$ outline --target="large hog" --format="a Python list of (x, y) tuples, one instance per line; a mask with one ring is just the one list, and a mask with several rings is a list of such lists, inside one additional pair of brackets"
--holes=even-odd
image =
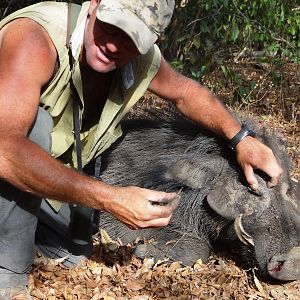
[(259, 188), (255, 191), (248, 188), (243, 173), (237, 164), (234, 154), (224, 141), (170, 109), (168, 113), (150, 112), (143, 112), (143, 117), (137, 117), (124, 121), (122, 125), (124, 136), (102, 156), (102, 171), (101, 180), (113, 184), (125, 186), (134, 185), (164, 191), (175, 191), (181, 194), (181, 201), (168, 226), (160, 229), (131, 230), (107, 213), (100, 213), (100, 227), (105, 229), (112, 238), (120, 238), (124, 243), (133, 242), (139, 237), (154, 240), (152, 243), (138, 244), (135, 249), (135, 254), (142, 257), (162, 258), (166, 256), (173, 260), (181, 261), (188, 266), (200, 258), (205, 262), (218, 243), (238, 250), (239, 258), (252, 266), (256, 266), (262, 275), (284, 281), (300, 279), (300, 211), (299, 188), (289, 177), (290, 163), (282, 142), (278, 137), (269, 135), (262, 130), (251, 124), (256, 130), (259, 138), (272, 149), (284, 170), (280, 183), (274, 188), (267, 188), (263, 174), (257, 174)]

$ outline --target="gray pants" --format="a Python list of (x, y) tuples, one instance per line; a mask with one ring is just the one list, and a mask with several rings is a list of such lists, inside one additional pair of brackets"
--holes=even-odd
[[(35, 231), (37, 224), (37, 217), (41, 202), (40, 198), (21, 191), (4, 181), (0, 181), (0, 288), (12, 286), (25, 285), (27, 282), (27, 274), (33, 262), (35, 254)], [(51, 145), (51, 132), (53, 125), (52, 119), (47, 112), (40, 108), (37, 115), (35, 122), (29, 134), (29, 138), (50, 153)]]
[[(53, 258), (66, 257), (64, 264), (68, 267), (78, 263), (91, 254), (91, 244), (86, 247), (81, 247), (79, 252), (74, 255), (68, 252), (71, 242), (70, 222), (74, 210), (72, 205), (64, 203), (58, 213), (52, 210), (49, 204), (43, 199), (21, 191), (8, 183), (0, 180), (0, 288), (14, 287), (28, 284), (28, 274), (31, 269), (37, 249), (44, 255)], [(36, 119), (29, 134), (29, 139), (40, 146), (50, 154), (51, 149), (51, 133), (53, 126), (53, 121), (49, 114), (40, 107)]]
[[(69, 235), (68, 230), (70, 219), (70, 205), (64, 204), (61, 210), (58, 214), (54, 212), (46, 202), (40, 198), (21, 191), (17, 189), (8, 183), (0, 180), (0, 288), (11, 287), (28, 284), (28, 273), (31, 269), (36, 252), (35, 237), (38, 221), (37, 239), (38, 248), (47, 255), (54, 258), (55, 257), (68, 255), (69, 253), (63, 249), (67, 247), (67, 240)], [(29, 139), (39, 145), (50, 154), (51, 148), (51, 133), (53, 126), (53, 120), (45, 110), (39, 108), (37, 116), (29, 135)], [(82, 258), (79, 256), (72, 260), (71, 255), (69, 258), (71, 264)]]
[[(44, 199), (42, 202), (40, 211), (38, 217), (38, 223), (36, 233), (36, 246), (39, 252), (45, 256), (53, 259), (60, 258), (64, 258), (63, 262), (65, 266), (70, 267), (75, 265), (92, 254), (92, 240), (90, 239), (91, 235), (89, 230), (85, 231), (86, 235), (85, 236), (89, 242), (80, 246), (72, 244), (72, 227), (71, 220), (73, 219), (74, 205), (63, 203), (58, 213), (52, 210), (49, 204)], [(90, 218), (87, 222), (91, 222)], [(76, 252), (76, 255), (72, 254)]]

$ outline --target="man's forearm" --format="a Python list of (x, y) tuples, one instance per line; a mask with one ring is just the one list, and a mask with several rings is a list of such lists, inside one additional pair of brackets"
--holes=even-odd
[(80, 204), (98, 209), (102, 208), (102, 204), (99, 199), (107, 200), (112, 197), (113, 187), (100, 182), (66, 167), (61, 163), (52, 157), (38, 146), (26, 138), (14, 137), (7, 137), (1, 140), (0, 153), (0, 177), (15, 186), (21, 190), (41, 196), (68, 202)]
[[(102, 209), (113, 214), (113, 215), (132, 228), (159, 227), (167, 225), (178, 202), (180, 197), (175, 193), (168, 193), (135, 187), (122, 187), (109, 185), (79, 173), (74, 170), (68, 168), (45, 152), (38, 146), (26, 138), (14, 137), (7, 137), (1, 139), (0, 150), (0, 177), (15, 186), (21, 190), (41, 196), (90, 207), (97, 209)], [(151, 202), (160, 203), (158, 202), (169, 203), (168, 205), (152, 205)]]
[(159, 96), (174, 103), (181, 112), (190, 119), (191, 119), (197, 122), (218, 134), (228, 139), (232, 138), (240, 129), (240, 125), (220, 101), (206, 88), (202, 86), (195, 81), (186, 77), (172, 69), (162, 56), (160, 68), (158, 72), (151, 82), (149, 90)]
[(225, 138), (230, 139), (240, 130), (240, 123), (235, 119), (224, 105), (206, 88), (191, 80), (187, 80), (186, 84), (183, 98), (176, 102), (176, 105), (181, 112), (189, 118), (201, 124), (216, 133)]

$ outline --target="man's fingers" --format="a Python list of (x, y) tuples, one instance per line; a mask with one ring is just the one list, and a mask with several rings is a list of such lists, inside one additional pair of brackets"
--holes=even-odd
[(125, 224), (131, 228), (134, 229), (150, 227), (159, 227), (168, 225), (174, 211), (178, 205), (181, 198), (179, 194), (175, 193), (169, 193), (134, 187), (116, 187), (117, 191), (117, 199), (121, 199), (124, 201), (117, 201), (118, 204), (121, 205), (121, 209), (114, 211), (108, 211), (114, 214)]
[(268, 180), (267, 185), (270, 189), (271, 188), (277, 185), (279, 181), (279, 176), (275, 176), (277, 177), (271, 177), (269, 181)]
[(268, 174), (270, 177), (270, 179), (268, 183), (267, 182), (268, 187), (273, 187), (277, 185), (280, 179), (281, 174), (282, 176), (283, 171), (280, 165), (278, 164), (274, 164), (272, 170), (270, 170)]
[(249, 165), (250, 166), (245, 166), (244, 172), (246, 179), (248, 183), (251, 188), (251, 189), (256, 190), (258, 189), (258, 183), (256, 178), (254, 174), (253, 168)]
[(180, 195), (179, 195), (175, 193), (163, 193), (162, 191), (161, 196), (162, 197), (159, 197), (155, 200), (150, 200), (149, 198), (149, 202), (152, 206), (157, 207), (169, 207), (172, 212), (178, 205), (181, 198)]
[(267, 183), (267, 186), (270, 188), (276, 186), (278, 183), (281, 175), (283, 171), (277, 162), (276, 160), (274, 163), (270, 162), (260, 168), (264, 173), (268, 175), (269, 179)]
[[(269, 178), (267, 185), (270, 188), (275, 186), (278, 184), (280, 177), (282, 173), (282, 169), (274, 158), (274, 161), (270, 162), (266, 160), (264, 165), (260, 165), (256, 167), (265, 173)], [(254, 171), (251, 165), (246, 165), (244, 168), (245, 177), (251, 188), (256, 189), (257, 189), (258, 185), (257, 181), (254, 174)]]
[(175, 200), (179, 198), (180, 200), (180, 198), (179, 194), (174, 193), (158, 192), (153, 192), (148, 195), (147, 196), (147, 200), (148, 200), (155, 203), (166, 203), (166, 204)]
[(178, 205), (181, 198), (178, 194), (174, 193), (166, 193), (160, 192), (158, 193), (162, 195), (155, 199), (158, 201), (149, 200), (149, 204), (147, 208), (152, 216), (157, 217), (152, 220), (156, 220), (160, 218), (169, 218), (174, 210)]
[[(256, 190), (258, 189), (258, 183), (256, 178), (254, 174), (253, 168), (251, 166), (247, 166), (244, 171), (246, 178), (247, 181), (251, 189)], [(268, 182), (267, 181), (267, 186), (270, 188), (276, 186), (278, 183), (280, 176), (281, 172), (280, 174), (272, 177), (271, 176)], [(268, 173), (265, 174), (269, 175)]]
[(142, 225), (135, 228), (132, 229), (149, 228), (153, 228), (164, 227), (168, 225), (172, 216), (172, 213), (169, 217), (165, 217), (154, 219), (145, 222), (144, 221)]
[(268, 177), (267, 187), (272, 187), (278, 184), (281, 175), (283, 171), (278, 162), (271, 149), (256, 139), (250, 138), (248, 139), (246, 138), (237, 145), (237, 157), (240, 164), (244, 171), (245, 176), (250, 186), (255, 189), (257, 182), (254, 176), (253, 169), (257, 169), (265, 173)]

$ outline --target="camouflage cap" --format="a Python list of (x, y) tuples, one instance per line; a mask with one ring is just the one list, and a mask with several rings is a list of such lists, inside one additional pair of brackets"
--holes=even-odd
[(102, 21), (108, 23), (117, 27), (124, 31), (133, 41), (140, 53), (143, 54), (147, 53), (149, 49), (153, 46), (159, 35), (161, 35), (170, 22), (175, 5), (174, 0), (101, 0), (97, 13), (97, 18)]

